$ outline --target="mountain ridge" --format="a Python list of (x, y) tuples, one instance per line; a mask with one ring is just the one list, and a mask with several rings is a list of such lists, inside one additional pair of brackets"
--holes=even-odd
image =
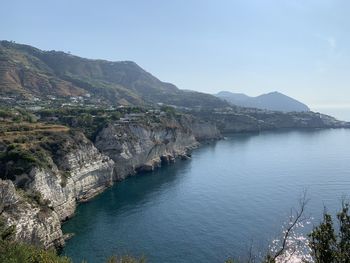
[(209, 94), (193, 91), (183, 91), (172, 84), (161, 81), (132, 61), (120, 61), (115, 62), (99, 59), (87, 59), (60, 51), (44, 51), (29, 45), (19, 44), (7, 41), (0, 41), (0, 96), (17, 96), (23, 98), (28, 98), (32, 97), (45, 98), (52, 96), (67, 98), (71, 96), (91, 96), (95, 100), (110, 105), (133, 105), (142, 106), (160, 103), (182, 107), (218, 107), (227, 106), (227, 103)]
[(264, 94), (254, 97), (252, 97), (242, 93), (234, 93), (227, 91), (222, 91), (214, 95), (228, 102), (233, 105), (241, 106), (242, 107), (255, 108), (275, 111), (290, 112), (294, 111), (299, 112), (310, 111), (310, 108), (305, 104), (293, 98), (279, 92), (275, 91)]

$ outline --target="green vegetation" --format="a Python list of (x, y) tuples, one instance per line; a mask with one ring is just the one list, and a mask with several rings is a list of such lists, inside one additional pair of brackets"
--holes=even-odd
[[(303, 262), (308, 263), (346, 263), (350, 262), (350, 226), (349, 203), (343, 203), (341, 211), (337, 215), (338, 223), (337, 221), (338, 230), (334, 226), (333, 220), (330, 214), (325, 212), (322, 221), (319, 226), (316, 226), (308, 236), (309, 238), (308, 246), (311, 250), (310, 256), (310, 260), (303, 259)], [(286, 245), (289, 235), (297, 224), (301, 222), (305, 203), (297, 214), (297, 216), (291, 225), (284, 231), (285, 235), (282, 241), (282, 245), (280, 250), (273, 254), (269, 254), (264, 262), (265, 263), (271, 263), (282, 262), (279, 259), (284, 257), (284, 254), (288, 249)], [(296, 251), (298, 249), (291, 247), (292, 251)]]
[[(343, 202), (341, 210), (337, 215), (337, 222), (334, 223), (332, 217), (329, 213), (325, 212), (323, 216), (323, 221), (317, 226), (316, 226), (308, 236), (308, 240), (305, 244), (306, 246), (300, 251), (300, 240), (295, 242), (289, 242), (294, 230), (305, 218), (303, 217), (304, 209), (306, 202), (303, 201), (300, 210), (295, 211), (295, 216), (292, 216), (290, 223), (283, 231), (283, 237), (279, 248), (275, 251), (271, 251), (265, 256), (255, 256), (252, 251), (249, 251), (249, 256), (247, 260), (243, 261), (239, 261), (230, 258), (224, 262), (227, 263), (243, 263), (241, 262), (252, 263), (258, 262), (265, 263), (295, 262), (312, 263), (350, 263), (350, 215), (349, 213), (350, 203)], [(294, 253), (299, 255), (297, 259), (293, 258)], [(304, 256), (301, 259), (299, 252)]]
[[(62, 161), (68, 153), (73, 151), (80, 145), (85, 145), (90, 143), (81, 133), (93, 141), (100, 130), (109, 123), (117, 121), (126, 122), (134, 121), (143, 122), (149, 124), (156, 124), (161, 122), (161, 110), (149, 110), (139, 107), (121, 107), (117, 109), (70, 107), (47, 109), (43, 109), (36, 112), (36, 117), (40, 116), (40, 120), (36, 120), (33, 115), (28, 113), (24, 110), (19, 108), (14, 109), (2, 107), (0, 111), (1, 118), (0, 119), (0, 178), (16, 181), (16, 187), (25, 188), (31, 180), (29, 173), (33, 167), (51, 169), (55, 163), (59, 169), (62, 177), (61, 185), (64, 186), (70, 174), (66, 167)], [(164, 107), (164, 113), (174, 116), (175, 112), (173, 108), (169, 107)]]
[[(4, 221), (1, 216), (0, 217), (0, 242), (3, 242), (9, 240), (13, 235), (15, 231), (15, 226), (13, 226), (7, 227)], [(2, 211), (0, 209), (0, 215)]]
[(167, 116), (174, 116), (176, 115), (176, 111), (175, 108), (168, 106), (165, 106), (161, 107), (161, 110), (167, 114)]
[(83, 135), (75, 131), (71, 131), (65, 128), (60, 132), (53, 130), (33, 130), (28, 133), (24, 132), (7, 133), (3, 136), (0, 135), (0, 178), (15, 181), (17, 176), (21, 176), (21, 180), (16, 182), (17, 187), (25, 188), (26, 184), (30, 179), (28, 175), (32, 168), (36, 167), (40, 168), (51, 169), (54, 163), (60, 170), (63, 187), (70, 174), (66, 167), (61, 165), (62, 164), (61, 160), (70, 152), (77, 148), (79, 144), (86, 144), (88, 142)]
[[(121, 105), (128, 106), (133, 105), (138, 106), (155, 105), (160, 102), (170, 105), (186, 107), (208, 107), (212, 108), (228, 106), (228, 104), (215, 96), (198, 92), (183, 91), (171, 84), (163, 82), (150, 74), (133, 62), (112, 62), (101, 60), (92, 60), (86, 59), (61, 52), (52, 51), (46, 52), (27, 45), (22, 45), (5, 41), (0, 41), (0, 55), (2, 62), (1, 69), (4, 73), (0, 78), (1, 89), (0, 94), (5, 96), (22, 97), (30, 98), (35, 97), (43, 99), (53, 95), (56, 99), (64, 98), (69, 101), (70, 97), (84, 96), (84, 103), (98, 105)], [(26, 80), (27, 85), (22, 84)], [(13, 68), (18, 69), (13, 72)]]
[(349, 203), (343, 203), (342, 209), (337, 215), (338, 224), (338, 228), (336, 231), (331, 215), (324, 212), (323, 221), (319, 226), (315, 227), (311, 234), (309, 235), (310, 241), (310, 247), (312, 250), (312, 255), (315, 263), (338, 263), (342, 262), (346, 263), (350, 262), (350, 226)]
[(41, 148), (37, 147), (29, 149), (24, 148), (21, 144), (10, 144), (5, 151), (0, 153), (0, 179), (6, 179), (15, 180), (16, 175), (20, 175), (25, 173), (29, 173), (29, 172), (34, 166), (41, 167), (47, 167), (48, 165), (46, 154)]
[[(346, 263), (350, 262), (350, 226), (349, 203), (344, 203), (341, 210), (337, 215), (337, 230), (335, 227), (331, 215), (325, 212), (323, 220), (320, 225), (315, 227), (309, 235), (309, 245), (311, 249), (312, 261), (302, 261), (305, 263), (311, 262), (318, 263)], [(63, 256), (58, 256), (54, 250), (46, 250), (29, 245), (17, 243), (12, 240), (12, 236), (15, 230), (15, 226), (6, 227), (0, 216), (0, 263), (68, 263), (72, 263), (72, 260)], [(269, 254), (265, 259), (259, 260), (253, 257), (245, 262), (260, 262), (265, 263), (288, 262), (277, 258), (283, 256), (284, 248), (278, 251), (278, 254)], [(145, 258), (138, 259), (128, 256), (119, 257), (113, 256), (106, 261), (106, 263), (146, 263)], [(225, 263), (230, 263), (239, 262), (229, 258)], [(294, 221), (299, 222), (300, 217)]]
[(46, 250), (29, 245), (25, 244), (21, 244), (13, 241), (13, 235), (15, 230), (15, 226), (6, 227), (1, 217), (0, 218), (0, 263), (73, 263), (70, 259), (66, 257), (59, 257), (54, 250)]
[(66, 257), (62, 257), (58, 256), (54, 250), (46, 250), (38, 248), (33, 246), (11, 242), (0, 242), (0, 262), (3, 263), (72, 263), (71, 259)]
[[(16, 182), (16, 187), (24, 188), (31, 179), (29, 174), (33, 167), (52, 169), (53, 161), (59, 167), (60, 161), (65, 155), (76, 147), (80, 143), (85, 143), (86, 139), (80, 134), (72, 130), (65, 126), (54, 124), (49, 124), (41, 122), (28, 122), (27, 115), (20, 113), (24, 111), (20, 109), (14, 110), (3, 108), (2, 113), (2, 119), (0, 119), (0, 179), (9, 179)], [(69, 178), (69, 172), (63, 169), (61, 175), (63, 179), (62, 184), (64, 184), (68, 176)], [(13, 116), (19, 117), (23, 121), (19, 122), (15, 121)]]
[[(0, 241), (0, 263), (74, 263), (69, 257), (63, 256), (59, 256), (55, 250), (45, 250), (34, 246), (12, 242), (4, 241)], [(107, 260), (106, 263), (144, 263), (147, 261), (143, 258), (137, 259), (130, 256), (123, 256), (121, 257), (112, 257)], [(86, 260), (85, 263), (89, 263)]]
[(83, 132), (86, 136), (88, 138), (93, 141), (98, 132), (109, 123), (112, 121), (117, 121), (126, 114), (137, 113), (144, 113), (147, 111), (143, 108), (135, 107), (128, 107), (117, 109), (112, 110), (108, 110), (101, 108), (94, 108), (72, 107), (64, 107), (66, 108), (49, 109), (45, 109), (38, 112), (42, 119), (52, 123), (57, 123), (69, 126), (71, 128)]
[[(6, 226), (0, 215), (0, 263), (74, 263), (71, 259), (65, 256), (59, 256), (56, 251), (52, 249), (46, 250), (41, 248), (26, 244), (20, 243), (13, 241), (13, 237), (15, 230), (15, 226), (7, 227)], [(106, 261), (106, 263), (144, 263), (146, 262), (145, 258), (136, 259), (136, 258), (129, 256), (125, 256), (119, 257), (113, 256)]]
[(19, 108), (13, 108), (1, 107), (0, 110), (0, 120), (2, 119), (10, 122), (19, 123), (24, 122), (35, 123), (36, 121), (36, 119), (34, 115), (28, 112), (23, 109)]

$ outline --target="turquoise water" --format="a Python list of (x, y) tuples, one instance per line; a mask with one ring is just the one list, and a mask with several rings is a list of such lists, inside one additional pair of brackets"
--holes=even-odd
[(230, 256), (245, 258), (248, 254), (249, 247), (253, 242), (255, 251), (265, 251), (269, 242), (280, 233), (281, 227), (288, 217), (290, 208), (297, 205), (299, 196), (306, 187), (310, 200), (307, 207), (307, 215), (313, 216), (313, 223), (318, 223), (325, 204), (330, 212), (338, 211), (341, 197), (350, 193), (350, 130), (341, 129), (331, 130), (269, 132), (258, 134), (233, 135), (224, 140), (204, 146), (193, 152), (192, 161), (179, 161), (175, 164), (164, 167), (154, 172), (130, 178), (116, 185), (89, 202), (79, 206), (75, 217), (64, 225), (64, 232), (74, 232), (75, 236), (68, 243), (62, 254), (70, 255), (77, 263), (86, 258), (91, 263), (102, 262), (108, 255), (119, 254), (145, 255), (149, 262), (222, 262)]

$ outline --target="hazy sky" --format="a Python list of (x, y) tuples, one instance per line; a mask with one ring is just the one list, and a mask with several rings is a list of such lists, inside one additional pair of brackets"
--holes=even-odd
[(29, 44), (45, 50), (61, 50), (89, 58), (101, 58), (115, 61), (120, 60), (132, 60), (163, 81), (171, 82), (183, 89), (191, 89), (211, 93), (226, 90), (254, 95), (276, 90), (299, 99), (312, 106), (323, 105), (350, 105), (350, 0), (196, 0), (133, 0), (115, 1), (62, 0), (56, 1), (42, 0), (2, 1), (0, 13), (0, 39), (13, 40), (19, 43)]

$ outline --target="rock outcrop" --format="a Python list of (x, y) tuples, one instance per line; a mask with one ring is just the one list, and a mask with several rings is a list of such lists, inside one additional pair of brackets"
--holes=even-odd
[[(82, 134), (78, 133), (73, 135), (66, 135), (59, 138), (63, 141), (55, 142), (51, 147), (51, 156), (47, 156), (47, 162), (50, 167), (43, 167), (33, 166), (29, 173), (18, 176), (13, 182), (7, 181), (2, 182), (2, 191), (6, 191), (4, 195), (0, 197), (0, 202), (4, 203), (4, 206), (9, 208), (3, 214), (8, 223), (16, 225), (16, 238), (22, 241), (47, 247), (54, 246), (60, 246), (64, 244), (62, 232), (60, 228), (60, 222), (69, 218), (73, 215), (76, 208), (77, 202), (86, 200), (96, 195), (111, 185), (113, 181), (114, 162), (106, 156), (100, 153), (92, 143)], [(20, 191), (28, 195), (28, 199), (35, 197), (43, 203), (41, 208), (34, 203), (30, 203), (26, 201), (17, 194), (14, 185), (22, 188)]]
[(162, 118), (159, 123), (147, 124), (141, 122), (129, 123), (114, 123), (110, 124), (106, 127), (97, 135), (95, 143), (96, 147), (104, 154), (110, 157), (115, 163), (115, 179), (120, 180), (139, 171), (151, 171), (158, 167), (163, 163), (168, 163), (174, 161), (176, 157), (184, 156), (188, 156), (190, 151), (199, 145), (190, 128), (182, 124), (180, 120)]
[(17, 191), (13, 183), (8, 180), (5, 181), (0, 179), (0, 216), (4, 219), (8, 226), (15, 226), (14, 240), (25, 242), (36, 245), (45, 247), (45, 248), (62, 246), (64, 242), (63, 236), (61, 228), (61, 223), (56, 212), (46, 207), (40, 207), (40, 205), (30, 198), (26, 196), (26, 193)]
[(52, 158), (52, 169), (42, 169), (34, 168), (31, 172), (32, 181), (29, 186), (30, 189), (40, 192), (43, 198), (50, 201), (50, 204), (58, 214), (61, 220), (65, 220), (72, 216), (76, 207), (76, 202), (87, 200), (101, 192), (113, 183), (113, 178), (114, 162), (109, 158), (99, 152), (93, 144), (82, 134), (78, 134), (62, 142), (60, 147), (66, 150), (62, 153), (56, 153)]
[(73, 216), (77, 203), (91, 198), (117, 181), (141, 171), (151, 171), (163, 164), (173, 163), (177, 158), (185, 160), (190, 158), (192, 149), (199, 145), (198, 140), (211, 139), (219, 139), (221, 135), (216, 126), (209, 123), (195, 120), (192, 116), (184, 115), (162, 117), (152, 122), (148, 120), (129, 122), (120, 122), (110, 123), (98, 133), (94, 144), (81, 133), (75, 132), (58, 133), (47, 135), (46, 141), (40, 147), (46, 154), (44, 165), (33, 165), (29, 172), (17, 175), (10, 181), (1, 181), (0, 209), (2, 209), (1, 216), (5, 218), (8, 225), (16, 225), (16, 240), (47, 247), (64, 245), (64, 238), (60, 226), (61, 222)]
[(183, 115), (180, 120), (181, 124), (191, 130), (192, 133), (196, 140), (200, 142), (201, 141), (213, 140), (222, 139), (222, 137), (221, 133), (216, 125), (212, 122), (203, 120), (203, 119), (194, 118), (193, 116), (189, 115)]
[[(21, 152), (19, 147), (16, 152), (13, 145), (3, 142), (1, 150), (5, 155), (12, 152), (17, 160), (4, 159), (3, 167), (7, 168), (10, 163), (14, 164), (20, 158), (27, 158), (30, 162), (30, 169), (14, 175), (8, 180), (0, 180), (0, 215), (8, 225), (16, 225), (15, 239), (47, 248), (53, 246), (57, 247), (64, 245), (64, 237), (60, 226), (61, 222), (71, 217), (74, 213), (77, 203), (91, 198), (116, 182), (141, 171), (152, 171), (163, 164), (173, 163), (177, 158), (185, 160), (191, 158), (191, 151), (199, 145), (199, 141), (222, 138), (221, 132), (241, 132), (285, 128), (315, 128), (348, 127), (348, 123), (340, 122), (331, 117), (316, 113), (282, 113), (256, 110), (248, 112), (220, 113), (213, 112), (200, 115), (196, 118), (186, 114), (169, 114), (155, 118), (145, 116), (139, 120), (119, 121), (110, 122), (98, 132), (93, 143), (80, 132), (55, 132), (47, 134), (40, 134), (32, 139), (37, 141), (23, 143), (27, 148)], [(35, 158), (37, 151), (47, 153), (37, 162), (27, 153), (32, 153)]]

